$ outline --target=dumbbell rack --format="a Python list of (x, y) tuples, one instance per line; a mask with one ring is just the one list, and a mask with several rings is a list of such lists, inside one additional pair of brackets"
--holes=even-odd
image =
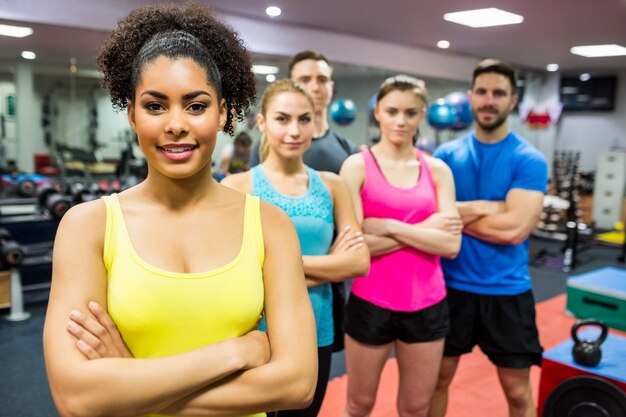
[[(589, 246), (580, 247), (580, 237), (585, 236), (587, 241), (592, 241), (593, 231), (582, 219), (582, 211), (580, 207), (580, 152), (556, 151), (553, 160), (554, 165), (551, 192), (544, 200), (544, 209), (540, 216), (540, 220), (537, 227), (532, 234), (537, 237), (564, 242), (563, 255), (558, 262), (551, 262), (555, 266), (560, 267), (563, 271), (568, 272), (576, 266), (578, 254)], [(535, 258), (543, 257), (547, 255), (546, 251), (541, 251)]]
[(7, 301), (7, 297), (3, 295), (3, 303), (9, 302), (10, 310), (10, 314), (5, 318), (10, 321), (22, 321), (27, 319), (31, 316), (24, 311), (24, 307), (21, 277), (18, 267), (21, 265), (24, 258), (24, 252), (20, 244), (15, 240), (10, 232), (4, 228), (0, 228), (0, 279), (9, 285), (2, 285), (7, 288), (7, 292), (10, 296)]
[(58, 225), (58, 221), (54, 221), (42, 214), (27, 214), (29, 215), (0, 216), (0, 227), (6, 229), (21, 246), (24, 256), (19, 269), (24, 302), (42, 301), (47, 299), (50, 286), (52, 271), (52, 258), (51, 258), (53, 243)]
[(544, 209), (540, 216), (540, 220), (537, 227), (538, 236), (562, 241), (567, 240), (567, 222), (583, 223), (582, 218), (582, 212), (579, 207), (580, 203), (579, 189), (580, 175), (579, 169), (580, 157), (580, 152), (555, 152), (552, 183), (549, 195), (544, 202)]

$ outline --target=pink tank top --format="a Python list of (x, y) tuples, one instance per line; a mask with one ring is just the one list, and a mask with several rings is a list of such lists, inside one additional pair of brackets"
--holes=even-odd
[[(446, 295), (445, 285), (439, 257), (410, 247), (406, 247), (384, 255), (372, 256), (370, 269), (368, 275), (353, 280), (351, 291), (357, 296), (377, 306), (391, 310), (409, 312), (418, 311), (440, 302)], [(391, 218), (410, 224), (419, 223), (437, 211), (437, 203), (436, 190), (429, 167), (420, 151), (416, 149), (416, 153), (420, 163), (420, 174), (416, 185), (409, 188), (398, 188), (389, 183), (384, 176), (370, 150), (361, 151), (365, 164), (365, 177), (361, 192), (364, 218)]]

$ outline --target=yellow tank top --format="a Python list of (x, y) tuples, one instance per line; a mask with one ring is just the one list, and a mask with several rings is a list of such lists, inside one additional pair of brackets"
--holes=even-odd
[(129, 349), (135, 358), (153, 358), (174, 355), (229, 338), (240, 336), (256, 328), (264, 306), (264, 290), (262, 269), (264, 261), (264, 246), (261, 225), (259, 199), (246, 194), (242, 245), (235, 259), (223, 266), (210, 271), (198, 273), (178, 273), (162, 270), (147, 263), (136, 253), (129, 236), (117, 195), (103, 197), (107, 211), (107, 216), (103, 258), (108, 274), (108, 310)]

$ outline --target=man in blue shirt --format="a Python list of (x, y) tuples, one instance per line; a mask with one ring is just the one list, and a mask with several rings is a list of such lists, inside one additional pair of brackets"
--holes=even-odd
[(531, 365), (540, 365), (542, 352), (535, 321), (535, 309), (528, 267), (528, 236), (535, 227), (543, 207), (543, 199), (547, 183), (547, 165), (545, 159), (536, 148), (509, 130), (508, 116), (517, 103), (515, 72), (511, 66), (499, 60), (488, 59), (482, 61), (474, 71), (469, 98), (475, 122), (475, 130), (459, 139), (441, 145), (434, 155), (449, 164), (454, 176), (459, 211), (464, 223), (464, 235), (460, 253), (455, 260), (442, 260), (448, 291), (448, 299), (452, 329), (446, 341), (437, 389), (431, 402), (429, 417), (441, 417), (445, 415), (448, 397), (448, 388), (454, 376), (461, 355), (470, 352), (477, 344), (496, 367), (501, 385), (508, 402), (510, 417), (531, 417), (537, 414), (531, 395), (530, 370)]

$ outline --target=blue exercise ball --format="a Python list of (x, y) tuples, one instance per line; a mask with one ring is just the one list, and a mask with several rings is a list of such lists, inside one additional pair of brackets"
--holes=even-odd
[(456, 117), (454, 109), (450, 105), (446, 104), (445, 99), (440, 99), (429, 106), (427, 113), (427, 119), (429, 123), (433, 128), (441, 130), (451, 128), (454, 124)]
[(348, 99), (342, 99), (334, 102), (330, 107), (330, 115), (332, 120), (339, 125), (346, 126), (352, 123), (356, 119), (357, 111), (356, 106), (352, 100)]
[(454, 92), (445, 96), (445, 103), (449, 106), (454, 109), (455, 116), (455, 120), (453, 124), (450, 128), (453, 130), (463, 130), (471, 126), (473, 122), (473, 116), (468, 96), (466, 92)]
[(367, 103), (368, 113), (369, 125), (372, 126), (378, 126), (378, 123), (379, 124), (374, 115), (374, 110), (377, 103), (377, 94), (373, 94), (375, 95), (371, 96)]

